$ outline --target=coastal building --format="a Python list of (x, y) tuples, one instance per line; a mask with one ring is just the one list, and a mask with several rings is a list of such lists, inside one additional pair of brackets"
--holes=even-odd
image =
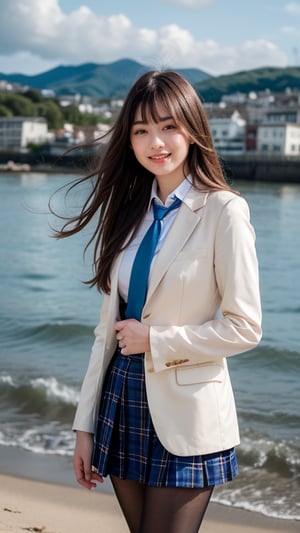
[(209, 122), (215, 148), (219, 154), (223, 156), (230, 155), (240, 155), (245, 153), (246, 145), (245, 147), (246, 121), (237, 110), (226, 114), (225, 110), (224, 108), (218, 117), (215, 112), (209, 118)]
[(99, 123), (95, 126), (75, 126), (72, 124), (64, 124), (64, 127), (58, 130), (54, 130), (48, 135), (47, 152), (49, 154), (58, 156), (65, 155), (67, 150), (81, 144), (85, 144), (101, 142), (103, 143), (107, 141), (110, 127), (108, 125)]
[(281, 122), (270, 124), (268, 122), (259, 125), (257, 129), (257, 153), (269, 154), (271, 155), (300, 156), (300, 124), (290, 123), (281, 123)]
[(47, 142), (48, 126), (46, 121), (44, 118), (36, 117), (0, 117), (0, 151), (25, 151), (31, 143), (32, 144), (40, 145)]

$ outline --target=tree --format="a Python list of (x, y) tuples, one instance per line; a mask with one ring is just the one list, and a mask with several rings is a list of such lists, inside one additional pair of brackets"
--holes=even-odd
[(49, 129), (55, 129), (63, 127), (64, 119), (63, 114), (61, 109), (59, 105), (55, 101), (51, 99), (45, 99), (41, 102), (36, 105), (36, 112), (39, 117), (44, 117), (48, 124)]
[(34, 104), (27, 98), (21, 95), (17, 94), (11, 94), (9, 95), (5, 95), (2, 101), (3, 104), (11, 111), (14, 116), (29, 116), (33, 117), (36, 116), (36, 112)]
[(81, 124), (80, 119), (81, 121), (81, 114), (77, 106), (73, 104), (70, 104), (62, 109), (65, 122), (69, 122), (70, 123), (79, 125)]
[(32, 89), (32, 88), (24, 92), (23, 95), (34, 103), (38, 103), (43, 101), (44, 99), (44, 97), (40, 91), (36, 89)]
[(1, 104), (0, 105), (0, 116), (3, 117), (9, 117), (13, 116), (13, 114), (5, 105)]

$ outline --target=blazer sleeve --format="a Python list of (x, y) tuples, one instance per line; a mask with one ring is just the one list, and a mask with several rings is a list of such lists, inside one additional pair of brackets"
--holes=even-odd
[(197, 324), (178, 326), (150, 326), (150, 333), (151, 354), (154, 371), (159, 372), (168, 368), (167, 363), (176, 357), (185, 359), (179, 365), (186, 366), (198, 364), (241, 353), (251, 349), (257, 345), (261, 338), (261, 308), (259, 286), (258, 266), (255, 245), (255, 233), (250, 221), (250, 217), (248, 205), (242, 197), (234, 196), (223, 208), (215, 229), (214, 260), (214, 274), (220, 297), (220, 315), (202, 324)]
[(95, 339), (92, 348), (88, 367), (81, 388), (80, 397), (73, 424), (73, 430), (79, 430), (93, 433), (95, 425), (95, 415), (97, 406), (98, 390), (100, 382), (100, 376), (101, 372), (106, 333), (106, 320), (109, 302), (109, 296), (105, 295), (102, 306), (100, 316), (100, 321), (94, 331)]

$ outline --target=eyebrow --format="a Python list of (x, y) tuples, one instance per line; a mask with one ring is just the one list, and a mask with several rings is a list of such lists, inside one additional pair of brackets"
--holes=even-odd
[[(163, 117), (159, 117), (159, 122), (165, 122), (163, 121), (173, 120), (173, 117), (171, 116), (167, 116)], [(146, 124), (149, 122), (142, 120), (138, 120), (134, 121), (132, 125)]]

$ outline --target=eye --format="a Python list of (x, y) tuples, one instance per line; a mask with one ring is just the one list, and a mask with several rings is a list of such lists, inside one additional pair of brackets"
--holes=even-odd
[(164, 126), (165, 131), (166, 130), (170, 130), (175, 129), (178, 127), (173, 123), (169, 124), (168, 124)]
[(144, 128), (141, 128), (133, 130), (132, 134), (135, 135), (142, 135), (147, 132), (146, 131)]

